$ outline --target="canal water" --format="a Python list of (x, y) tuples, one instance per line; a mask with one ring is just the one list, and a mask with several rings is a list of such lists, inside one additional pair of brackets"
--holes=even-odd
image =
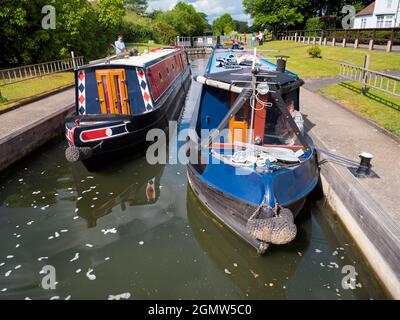
[[(323, 200), (309, 202), (298, 220), (298, 236), (291, 244), (284, 246), (271, 246), (266, 256), (260, 256), (217, 221), (202, 207), (188, 187), (185, 166), (181, 165), (150, 166), (143, 157), (122, 159), (100, 173), (89, 173), (81, 164), (71, 165), (64, 159), (65, 141), (60, 139), (41, 149), (9, 170), (0, 174), (0, 299), (108, 299), (117, 296), (134, 299), (376, 299), (388, 297), (358, 249), (341, 224)], [(193, 105), (198, 97), (199, 85), (194, 83), (188, 95), (182, 121), (183, 128), (190, 119)], [(207, 58), (195, 58), (192, 62), (193, 74), (199, 74), (205, 69)], [(356, 279), (355, 290), (342, 285), (350, 282), (350, 276)], [(55, 275), (55, 290), (47, 274)], [(345, 278), (352, 271), (357, 272)]]

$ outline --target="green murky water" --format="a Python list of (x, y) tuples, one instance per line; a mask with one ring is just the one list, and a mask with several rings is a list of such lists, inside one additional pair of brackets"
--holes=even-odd
[[(111, 295), (129, 293), (131, 299), (368, 299), (387, 298), (385, 292), (353, 242), (323, 200), (309, 203), (298, 220), (299, 235), (291, 245), (270, 248), (267, 255), (261, 257), (218, 222), (200, 205), (187, 185), (185, 167), (181, 165), (149, 166), (143, 156), (119, 161), (102, 173), (90, 173), (81, 165), (70, 165), (64, 158), (65, 141), (58, 141), (47, 146), (9, 170), (0, 174), (0, 299), (106, 299)], [(45, 265), (54, 266), (56, 273), (56, 289), (43, 290), (42, 279), (46, 275), (40, 272)], [(355, 266), (357, 289), (344, 290), (342, 268), (347, 265)], [(198, 96), (199, 87), (195, 84), (191, 88), (182, 122), (183, 126), (190, 119), (192, 107)], [(207, 60), (198, 57), (192, 64), (194, 75), (204, 70)]]

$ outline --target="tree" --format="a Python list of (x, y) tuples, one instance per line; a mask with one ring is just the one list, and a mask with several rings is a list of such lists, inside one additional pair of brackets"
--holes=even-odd
[(147, 0), (124, 0), (125, 7), (129, 10), (130, 10), (140, 15), (144, 15), (148, 7), (148, 3)]
[(204, 14), (198, 13), (193, 6), (182, 2), (178, 2), (172, 10), (158, 14), (156, 17), (156, 20), (161, 21), (168, 24), (174, 28), (178, 35), (183, 36), (193, 36), (202, 35), (207, 25), (207, 21), (204, 16)]
[(227, 13), (225, 13), (214, 21), (212, 25), (212, 29), (217, 36), (228, 34), (235, 30), (236, 26), (236, 25), (231, 15)]
[(247, 22), (246, 21), (242, 21), (234, 20), (235, 26), (235, 30), (239, 32), (240, 33), (248, 32), (249, 31), (249, 27)]
[(254, 21), (254, 26), (261, 30), (268, 29), (275, 33), (279, 31), (287, 29), (289, 27), (303, 22), (304, 18), (303, 12), (308, 3), (308, 0), (243, 0), (243, 4), (246, 13), (250, 14)]
[(114, 28), (120, 24), (124, 15), (125, 15), (125, 11), (124, 0), (99, 0), (97, 4), (96, 9), (98, 16), (98, 21), (105, 27), (110, 28)]

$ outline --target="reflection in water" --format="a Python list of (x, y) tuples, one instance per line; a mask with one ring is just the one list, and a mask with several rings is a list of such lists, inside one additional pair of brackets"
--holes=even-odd
[[(187, 189), (186, 168), (181, 165), (149, 166), (144, 158), (127, 158), (99, 173), (89, 173), (83, 166), (66, 163), (64, 139), (45, 147), (7, 171), (0, 173), (0, 299), (57, 299), (106, 299), (110, 296), (129, 292), (133, 299), (232, 299), (248, 298), (269, 299), (355, 299), (384, 298), (385, 294), (354, 244), (330, 211), (320, 203), (308, 206), (299, 222), (298, 238), (288, 246), (271, 246), (266, 255), (261, 257), (212, 218)], [(355, 290), (343, 290), (341, 268), (345, 265), (354, 265), (359, 275), (356, 280), (362, 285)], [(40, 286), (43, 275), (39, 273), (46, 264), (56, 267), (57, 290), (45, 290)], [(188, 97), (182, 121), (183, 129), (191, 118), (191, 113), (199, 94), (199, 85), (193, 84)], [(201, 73), (208, 59), (198, 59), (192, 63), (193, 74)], [(97, 277), (92, 281), (87, 274), (89, 270)]]
[[(248, 245), (224, 226), (203, 207), (196, 199), (193, 191), (189, 188), (187, 199), (188, 220), (196, 239), (203, 250), (215, 263), (218, 268), (236, 284), (241, 291), (244, 297), (249, 297), (253, 299), (265, 299), (267, 294), (273, 292), (273, 299), (285, 299), (285, 288), (289, 279), (292, 278), (303, 257), (297, 253), (306, 251), (310, 241), (311, 227), (311, 221), (306, 213), (301, 216), (307, 215), (308, 217), (302, 223), (298, 225), (298, 234), (294, 242), (289, 246), (281, 247), (277, 253), (274, 249), (267, 253), (266, 256), (259, 256), (254, 249)], [(278, 289), (273, 290), (273, 286)]]
[(131, 162), (124, 162), (115, 168), (88, 175), (87, 171), (83, 165), (77, 165), (73, 167), (73, 175), (77, 192), (77, 203), (78, 215), (86, 220), (89, 227), (95, 227), (98, 219), (110, 213), (114, 207), (121, 206), (121, 210), (125, 211), (127, 206), (135, 206), (153, 204), (159, 199), (160, 193), (160, 179), (164, 169), (164, 165), (149, 165), (145, 158), (141, 158), (136, 160), (133, 166)]

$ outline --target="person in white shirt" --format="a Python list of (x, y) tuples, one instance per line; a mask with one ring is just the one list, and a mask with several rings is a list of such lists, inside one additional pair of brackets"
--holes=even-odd
[[(275, 133), (279, 138), (284, 145), (292, 146), (296, 144), (298, 139), (294, 131), (290, 126), (289, 123), (283, 114), (281, 114), (277, 121), (275, 128)], [(288, 110), (297, 126), (301, 133), (305, 132), (304, 131), (304, 121), (302, 116), (299, 111), (295, 110), (294, 102), (291, 98), (284, 101), (287, 104)]]
[(258, 33), (259, 46), (262, 46), (263, 44), (263, 35), (261, 31)]
[(124, 36), (120, 35), (119, 34), (118, 39), (114, 44), (116, 52), (117, 55), (126, 52), (125, 45), (123, 41), (123, 37)]

